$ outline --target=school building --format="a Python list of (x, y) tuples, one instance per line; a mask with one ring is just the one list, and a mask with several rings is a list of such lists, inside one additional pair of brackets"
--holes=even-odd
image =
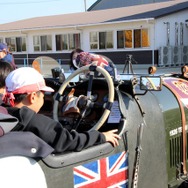
[(85, 12), (32, 18), (4, 24), (0, 24), (0, 42), (5, 42), (10, 46), (15, 58), (16, 64), (30, 64), (36, 58), (40, 56), (48, 56), (54, 58), (62, 65), (68, 63), (71, 50), (79, 47), (85, 51), (101, 54), (107, 56), (116, 64), (124, 64), (130, 54), (138, 64), (144, 64), (160, 66), (176, 66), (188, 64), (188, 0), (150, 1), (142, 1), (102, 0), (98, 0)]

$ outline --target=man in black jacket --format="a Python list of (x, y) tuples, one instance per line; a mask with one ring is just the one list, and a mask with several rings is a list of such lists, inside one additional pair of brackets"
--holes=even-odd
[(114, 147), (118, 145), (118, 141), (120, 138), (120, 136), (116, 134), (117, 130), (113, 130), (106, 132), (101, 133), (101, 132), (94, 130), (87, 132), (79, 133), (75, 130), (69, 131), (63, 127), (63, 125), (56, 121), (48, 117), (38, 113), (44, 102), (44, 92), (53, 92), (52, 88), (46, 86), (45, 81), (41, 74), (33, 68), (29, 67), (23, 67), (17, 69), (13, 71), (7, 76), (6, 81), (6, 88), (7, 92), (4, 96), (4, 102), (10, 104), (12, 107), (7, 108), (9, 113), (14, 116), (18, 118), (19, 122), (17, 126), (12, 130), (17, 131), (31, 131), (36, 135), (41, 138), (47, 143), (54, 148), (54, 153), (60, 153), (66, 151), (80, 151), (85, 148), (106, 142), (111, 142)]

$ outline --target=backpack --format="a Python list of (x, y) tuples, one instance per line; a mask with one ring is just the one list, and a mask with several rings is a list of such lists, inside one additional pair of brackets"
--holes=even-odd
[(10, 131), (13, 130), (19, 123), (17, 118), (13, 116), (9, 115), (7, 109), (1, 106), (0, 107), (0, 154), (0, 158), (2, 157), (19, 155), (34, 158), (44, 158), (46, 157), (54, 151), (54, 149), (44, 141), (31, 132), (15, 131)]

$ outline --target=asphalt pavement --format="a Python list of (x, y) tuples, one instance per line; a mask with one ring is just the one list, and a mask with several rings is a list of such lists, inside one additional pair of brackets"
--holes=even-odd
[[(132, 69), (131, 68), (131, 66), (128, 67), (127, 65), (125, 68), (125, 65), (116, 65), (118, 72), (119, 73), (124, 73), (122, 72), (126, 73), (131, 72), (131, 70), (133, 70), (134, 73), (139, 74), (148, 74), (148, 68), (152, 66), (150, 65), (146, 65), (146, 64), (144, 65), (132, 65)], [(157, 69), (155, 74), (166, 74), (177, 73), (181, 73), (181, 67), (183, 66), (177, 66), (171, 67), (173, 66), (167, 67), (159, 67), (155, 66), (156, 68)]]
[[(181, 67), (183, 66), (175, 66), (165, 67), (161, 67), (155, 66), (157, 70), (156, 73), (157, 74), (164, 74), (177, 73), (181, 73)], [(152, 66), (151, 65), (145, 64), (142, 65), (134, 64), (133, 63), (132, 68), (133, 72), (137, 74), (148, 74), (148, 68)], [(122, 73), (125, 72), (123, 73), (131, 72), (131, 66), (126, 66), (126, 68), (124, 64), (118, 64), (116, 65), (118, 73)], [(64, 70), (64, 72), (68, 72), (69, 68), (68, 65), (62, 65), (62, 67)]]
[[(131, 73), (131, 71), (136, 74), (148, 74), (148, 68), (152, 66), (147, 64), (142, 65), (134, 64), (133, 63), (132, 68), (131, 70), (131, 66), (126, 66), (126, 68), (124, 64), (117, 64), (116, 66), (118, 74), (125, 73)], [(155, 74), (164, 74), (177, 73), (181, 73), (181, 67), (183, 66), (177, 66), (161, 67), (155, 66), (157, 70)], [(42, 71), (42, 73), (46, 75), (50, 75), (52, 74), (51, 71), (52, 68), (57, 68), (50, 64), (46, 64), (41, 67)], [(69, 72), (69, 66), (67, 65), (62, 65), (61, 67), (64, 71), (65, 72)], [(18, 66), (21, 67), (23, 66)]]

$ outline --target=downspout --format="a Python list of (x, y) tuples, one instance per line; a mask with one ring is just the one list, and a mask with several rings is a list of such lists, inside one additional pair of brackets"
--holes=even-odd
[(155, 22), (153, 25), (153, 44), (152, 57), (152, 66), (156, 65), (155, 64)]
[[(152, 66), (156, 65), (155, 64), (155, 22), (153, 22), (153, 43), (152, 56)], [(154, 20), (153, 19), (153, 21), (154, 21)]]

